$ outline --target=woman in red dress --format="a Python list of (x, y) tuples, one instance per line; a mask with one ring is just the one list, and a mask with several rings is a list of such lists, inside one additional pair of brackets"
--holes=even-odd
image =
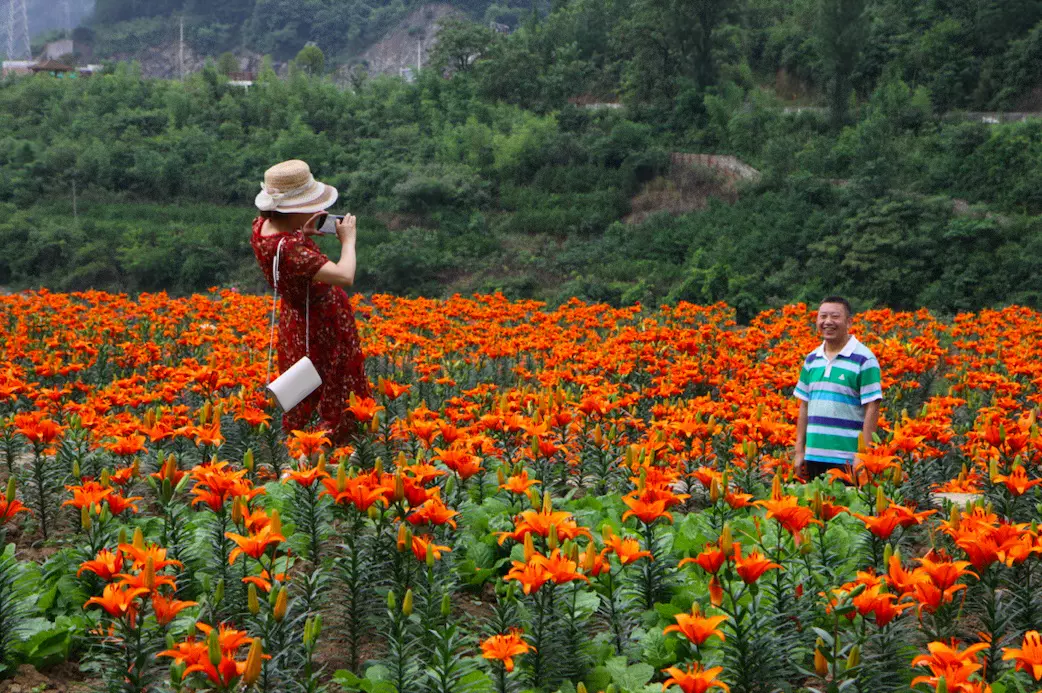
[(293, 159), (268, 169), (256, 205), (262, 214), (254, 220), (251, 245), (268, 283), (274, 287), (273, 271), (275, 256), (279, 254), (278, 291), (281, 298), (277, 348), (279, 368), (283, 372), (306, 355), (307, 310), (310, 306), (309, 355), (323, 383), (299, 404), (283, 415), (283, 432), (306, 429), (316, 408), (323, 428), (329, 432), (334, 445), (344, 445), (354, 428), (353, 416), (346, 410), (346, 403), (351, 393), (360, 398), (371, 396), (354, 315), (345, 287), (352, 287), (356, 268), (356, 219), (349, 215), (336, 225), (336, 234), (341, 246), (339, 262), (331, 262), (312, 240), (317, 218), (337, 200), (338, 191), (314, 179), (307, 164)]

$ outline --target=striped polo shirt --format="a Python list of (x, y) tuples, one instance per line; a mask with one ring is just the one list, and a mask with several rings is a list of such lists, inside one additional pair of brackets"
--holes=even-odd
[(882, 398), (881, 378), (879, 363), (872, 352), (852, 335), (846, 345), (831, 361), (826, 358), (824, 343), (806, 357), (794, 394), (796, 398), (808, 402), (808, 420), (805, 453), (805, 460), (835, 464), (846, 464), (852, 462), (858, 450), (858, 437), (862, 430), (866, 404)]

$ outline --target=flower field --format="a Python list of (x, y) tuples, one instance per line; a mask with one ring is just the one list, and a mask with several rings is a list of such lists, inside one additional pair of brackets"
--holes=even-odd
[(358, 423), (350, 446), (333, 449), (321, 431), (282, 432), (279, 413), (265, 395), (268, 298), (215, 290), (194, 296), (29, 293), (0, 297), (0, 475), (7, 487), (0, 506), (6, 549), (0, 557), (0, 668), (7, 676), (21, 666), (81, 668), (98, 691), (366, 691), (374, 693), (646, 691), (891, 691), (1028, 692), (1042, 690), (1042, 440), (1034, 413), (1042, 398), (1042, 315), (1019, 307), (939, 319), (928, 313), (865, 312), (853, 330), (881, 361), (885, 396), (880, 435), (854, 468), (804, 485), (790, 469), (797, 403), (790, 395), (804, 356), (818, 344), (806, 305), (771, 311), (740, 328), (727, 305), (616, 309), (573, 301), (556, 309), (490, 296), (441, 300), (357, 297), (356, 306), (375, 399), (345, 402)]

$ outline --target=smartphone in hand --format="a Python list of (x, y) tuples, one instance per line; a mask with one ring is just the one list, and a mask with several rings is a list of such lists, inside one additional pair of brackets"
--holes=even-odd
[(324, 235), (336, 235), (336, 225), (344, 219), (344, 215), (324, 214), (316, 219), (315, 226), (316, 233)]

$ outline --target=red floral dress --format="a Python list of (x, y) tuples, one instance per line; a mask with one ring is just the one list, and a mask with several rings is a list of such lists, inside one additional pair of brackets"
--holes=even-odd
[(334, 445), (345, 444), (354, 428), (354, 418), (346, 409), (346, 402), (352, 392), (359, 398), (372, 396), (364, 368), (364, 359), (352, 308), (347, 294), (342, 288), (312, 281), (315, 274), (329, 260), (312, 240), (301, 233), (261, 235), (264, 219), (258, 217), (253, 223), (251, 246), (267, 281), (273, 287), (273, 261), (281, 240), (278, 290), (280, 301), (277, 348), (279, 369), (282, 373), (305, 355), (305, 311), (310, 286), (310, 357), (322, 380), (322, 385), (295, 407), (283, 415), (284, 432), (306, 429), (316, 408), (324, 428), (331, 432)]

